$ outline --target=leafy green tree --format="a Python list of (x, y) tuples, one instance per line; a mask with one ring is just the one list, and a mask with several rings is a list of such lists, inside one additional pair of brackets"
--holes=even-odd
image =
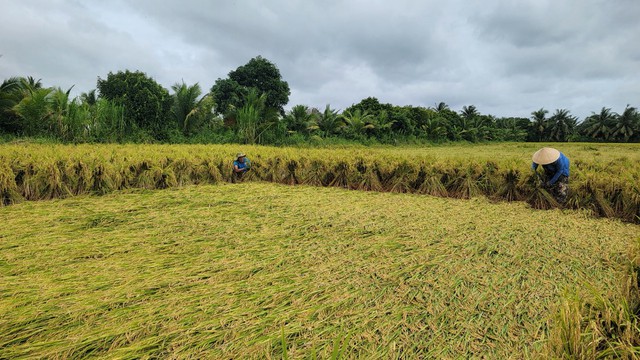
[(529, 140), (538, 142), (546, 140), (548, 135), (549, 129), (549, 122), (545, 115), (549, 112), (543, 108), (542, 108), (531, 113), (532, 119), (529, 136), (528, 137)]
[(24, 97), (22, 89), (22, 82), (20, 78), (16, 77), (12, 77), (3, 81), (3, 82), (0, 86), (0, 132), (5, 132), (17, 134), (23, 129), (20, 122), (20, 117), (15, 113), (14, 108), (22, 99)]
[(375, 135), (378, 139), (383, 140), (385, 136), (390, 134), (390, 133), (397, 121), (396, 119), (392, 118), (386, 110), (382, 110), (376, 117), (372, 117), (371, 122), (372, 126), (369, 133)]
[(420, 127), (421, 131), (425, 134), (428, 139), (435, 141), (445, 141), (447, 134), (447, 129), (443, 122), (443, 118), (436, 114), (433, 116), (429, 116)]
[(615, 119), (618, 114), (612, 113), (610, 108), (603, 107), (599, 114), (594, 113), (586, 119), (583, 126), (583, 133), (584, 135), (597, 140), (609, 141)]
[(380, 103), (378, 99), (374, 97), (370, 97), (363, 99), (357, 104), (355, 104), (345, 109), (344, 113), (355, 113), (356, 110), (360, 110), (360, 114), (365, 112), (375, 117), (376, 117), (383, 111), (390, 112), (393, 107), (391, 104), (384, 104)]
[(291, 133), (307, 134), (316, 127), (317, 127), (316, 116), (306, 105), (295, 105), (291, 110), (284, 118), (288, 131), (293, 132)]
[(338, 134), (341, 128), (345, 126), (344, 122), (339, 114), (337, 110), (331, 109), (329, 104), (327, 104), (324, 111), (320, 113), (317, 117), (316, 122), (319, 129), (322, 135), (326, 137)]
[(471, 120), (480, 115), (480, 114), (477, 109), (474, 105), (471, 105), (467, 106), (463, 106), (463, 108), (460, 115), (467, 120)]
[(640, 132), (640, 114), (637, 109), (637, 108), (627, 105), (624, 111), (621, 115), (617, 116), (615, 120), (615, 124), (612, 129), (612, 133), (611, 134), (613, 139), (620, 140), (627, 142), (634, 138), (638, 139)]
[(375, 128), (374, 119), (373, 115), (372, 115), (366, 111), (362, 112), (359, 108), (354, 111), (346, 111), (341, 115), (345, 124), (345, 134), (349, 137), (356, 139), (361, 138), (367, 134), (367, 130), (371, 130)]
[(507, 141), (525, 141), (527, 137), (527, 131), (530, 125), (530, 121), (526, 118), (504, 117), (496, 119), (495, 128), (495, 136), (494, 140)]
[(249, 90), (245, 103), (237, 112), (236, 129), (236, 133), (240, 141), (247, 144), (251, 144), (262, 143), (262, 138), (265, 133), (272, 128), (276, 128), (279, 120), (277, 111), (266, 106), (267, 95), (254, 88)]
[(82, 93), (80, 96), (80, 100), (85, 104), (92, 106), (96, 105), (97, 101), (97, 98), (96, 89), (94, 89), (86, 93)]
[(569, 110), (563, 109), (557, 109), (555, 113), (549, 118), (550, 127), (550, 131), (549, 135), (551, 141), (563, 142), (568, 141), (569, 137), (574, 133), (574, 130), (577, 124), (577, 118), (571, 115), (570, 114)]
[(160, 140), (167, 140), (171, 130), (178, 128), (176, 124), (169, 115), (171, 107), (173, 101), (168, 91), (144, 73), (139, 71), (133, 72), (128, 70), (114, 74), (110, 72), (106, 79), (98, 78), (97, 87), (100, 97), (116, 103), (124, 107), (126, 117), (139, 128), (150, 132), (153, 137)]
[(182, 82), (181, 84), (177, 83), (172, 86), (173, 94), (173, 103), (171, 107), (171, 115), (181, 132), (185, 135), (192, 135), (206, 123), (212, 116), (213, 101), (208, 94), (201, 98), (202, 91), (198, 83), (189, 86)]
[(31, 89), (30, 94), (22, 98), (19, 103), (14, 106), (13, 110), (17, 116), (21, 119), (22, 123), (21, 125), (23, 134), (30, 136), (45, 134), (47, 132), (49, 119), (52, 115), (50, 105), (49, 107), (50, 96), (52, 89), (47, 88)]
[(230, 72), (227, 79), (218, 79), (211, 89), (215, 101), (218, 106), (216, 109), (217, 113), (225, 116), (234, 109), (238, 109), (245, 105), (244, 101), (248, 93), (249, 89), (255, 89), (261, 94), (265, 94), (265, 108), (275, 110), (282, 115), (284, 115), (284, 106), (289, 102), (290, 89), (288, 83), (282, 79), (279, 69), (270, 61), (260, 56), (257, 56), (235, 70)]
[(444, 102), (439, 102), (433, 109), (438, 112), (440, 112), (446, 110), (450, 110), (449, 106)]
[(51, 91), (48, 101), (50, 109), (49, 124), (49, 129), (51, 133), (64, 140), (72, 140), (72, 134), (75, 133), (73, 126), (79, 124), (71, 123), (70, 112), (70, 94), (71, 88), (64, 92), (61, 88), (56, 88)]
[(214, 110), (217, 114), (235, 119), (235, 115), (234, 115), (238, 108), (242, 107), (243, 102), (247, 95), (248, 89), (240, 85), (234, 80), (228, 78), (226, 79), (218, 79), (212, 88), (210, 93), (213, 98), (216, 105)]

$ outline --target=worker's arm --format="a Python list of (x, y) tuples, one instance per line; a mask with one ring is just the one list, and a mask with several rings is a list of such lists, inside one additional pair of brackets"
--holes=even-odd
[(556, 183), (559, 178), (562, 174), (562, 168), (561, 170), (560, 166), (556, 166), (557, 170), (553, 177), (548, 181), (548, 185), (552, 185)]
[(534, 162), (532, 162), (532, 166), (531, 167), (533, 171), (536, 171), (538, 166), (538, 164)]
[(239, 169), (238, 165), (234, 165), (234, 172), (236, 173), (244, 171), (242, 170), (244, 169)]

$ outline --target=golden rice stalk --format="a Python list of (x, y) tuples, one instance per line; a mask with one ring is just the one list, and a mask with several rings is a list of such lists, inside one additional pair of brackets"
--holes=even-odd
[(392, 192), (408, 193), (413, 192), (415, 188), (415, 184), (418, 174), (418, 169), (411, 163), (407, 161), (403, 161), (393, 170), (392, 174), (389, 179), (385, 185), (385, 190)]
[(318, 186), (329, 185), (325, 181), (327, 174), (325, 167), (325, 162), (315, 159), (310, 161), (306, 167), (302, 171), (302, 183), (307, 185)]
[(215, 184), (223, 180), (223, 178), (221, 174), (217, 164), (210, 160), (206, 159), (196, 164), (193, 173), (194, 179), (194, 183), (199, 184)]
[(106, 194), (115, 190), (118, 190), (118, 177), (113, 169), (105, 164), (97, 164), (93, 170), (90, 183), (91, 183), (91, 191), (99, 195)]
[(284, 175), (279, 182), (286, 184), (291, 185), (300, 184), (299, 177), (296, 173), (298, 171), (299, 165), (296, 160), (290, 159), (286, 164), (284, 168)]
[(155, 185), (155, 188), (160, 189), (164, 189), (178, 186), (178, 182), (174, 172), (170, 166), (166, 166), (165, 168), (158, 167), (159, 176)]
[(476, 167), (471, 165), (463, 169), (455, 169), (453, 177), (450, 183), (447, 187), (449, 194), (454, 197), (468, 199), (482, 194), (481, 187), (480, 189), (479, 175)]
[(594, 177), (588, 177), (585, 183), (584, 188), (585, 193), (592, 199), (590, 206), (596, 215), (606, 217), (613, 217), (615, 214), (615, 212), (608, 200), (604, 197), (604, 192), (601, 187), (599, 187)]
[(557, 201), (552, 194), (551, 194), (544, 188), (535, 174), (530, 174), (529, 176), (525, 177), (524, 181), (529, 190), (529, 194), (527, 198), (527, 202), (535, 209), (550, 209), (556, 207), (560, 207), (560, 205)]
[(176, 182), (176, 186), (183, 186), (193, 184), (194, 180), (194, 175), (195, 167), (193, 163), (187, 158), (179, 158), (170, 163), (165, 169), (169, 169), (173, 172)]
[(59, 165), (64, 165), (61, 163), (57, 163), (53, 162), (45, 165), (41, 168), (39, 170), (34, 178), (38, 183), (39, 194), (37, 195), (38, 199), (52, 199), (65, 197), (71, 195), (71, 192), (67, 186), (63, 181), (62, 171), (60, 169)]
[(65, 166), (63, 176), (63, 180), (67, 185), (69, 189), (74, 195), (85, 194), (90, 191), (91, 183), (91, 176), (92, 172), (88, 165), (86, 165), (82, 160), (77, 160), (73, 161), (69, 161)]
[(497, 189), (495, 193), (495, 197), (501, 199), (508, 201), (512, 201), (521, 200), (523, 197), (519, 189), (518, 185), (520, 181), (521, 173), (516, 169), (509, 169), (501, 174), (502, 179), (501, 183), (497, 187)]
[(18, 187), (15, 181), (15, 175), (11, 167), (0, 158), (0, 206), (11, 205), (22, 201), (23, 199), (19, 192)]
[(487, 161), (484, 165), (479, 171), (480, 172), (478, 182), (480, 188), (483, 194), (489, 196), (494, 195), (503, 184), (503, 177), (499, 173), (499, 167), (497, 163), (493, 161)]
[(355, 171), (350, 172), (352, 175), (350, 180), (352, 188), (357, 190), (372, 191), (383, 191), (384, 188), (378, 176), (378, 170), (377, 172), (378, 163), (368, 164), (361, 158), (355, 162)]
[(344, 161), (339, 161), (333, 168), (330, 172), (331, 179), (328, 186), (332, 186), (348, 188), (349, 186), (349, 178), (350, 166), (348, 162)]

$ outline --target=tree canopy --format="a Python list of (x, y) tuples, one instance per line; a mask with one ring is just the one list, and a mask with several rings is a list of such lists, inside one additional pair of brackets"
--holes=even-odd
[(132, 72), (128, 70), (115, 73), (109, 73), (106, 79), (98, 78), (97, 87), (100, 97), (124, 106), (125, 116), (139, 128), (149, 131), (155, 138), (162, 139), (166, 138), (169, 130), (174, 127), (173, 120), (169, 115), (173, 101), (166, 89), (144, 73), (139, 71)]
[(290, 89), (288, 83), (282, 79), (279, 69), (270, 61), (260, 56), (253, 58), (246, 64), (239, 67), (228, 74), (228, 78), (224, 79), (218, 79), (212, 87), (211, 92), (217, 105), (216, 110), (220, 115), (225, 115), (245, 105), (244, 101), (249, 93), (249, 89), (255, 89), (258, 93), (266, 95), (265, 102), (265, 107), (275, 110), (282, 115), (284, 115), (284, 106), (289, 102)]

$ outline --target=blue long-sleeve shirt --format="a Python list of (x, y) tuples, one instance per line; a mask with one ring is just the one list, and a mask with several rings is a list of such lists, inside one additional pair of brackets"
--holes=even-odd
[[(550, 175), (553, 174), (552, 178), (549, 180), (549, 184), (553, 185), (557, 182), (560, 176), (563, 175), (569, 177), (569, 170), (570, 162), (568, 158), (562, 153), (560, 153), (560, 157), (554, 162), (550, 164), (542, 165), (546, 173)], [(532, 162), (532, 168), (535, 172), (539, 164)]]

